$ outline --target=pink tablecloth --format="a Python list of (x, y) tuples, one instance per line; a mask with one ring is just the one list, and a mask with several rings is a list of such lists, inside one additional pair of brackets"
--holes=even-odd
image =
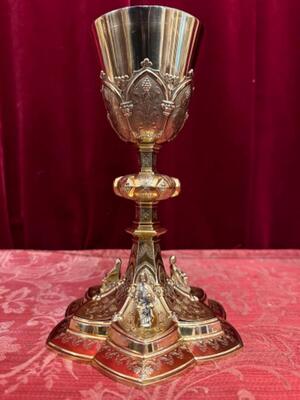
[(115, 256), (121, 256), (127, 260), (128, 252), (123, 250), (104, 250), (86, 252), (0, 251), (0, 396), (5, 399), (116, 400), (155, 400), (220, 399), (257, 400), (300, 399), (300, 309), (299, 305), (300, 283), (300, 251), (176, 251), (178, 263), (189, 275), (191, 284), (203, 287), (209, 296), (222, 302), (227, 312), (229, 321), (239, 330), (245, 345), (244, 350), (233, 357), (203, 364), (171, 381), (141, 390), (117, 383), (103, 376), (90, 366), (62, 359), (46, 349), (45, 340), (52, 327), (62, 318), (67, 305), (74, 299), (81, 296), (89, 285), (97, 284), (106, 271), (112, 267)]

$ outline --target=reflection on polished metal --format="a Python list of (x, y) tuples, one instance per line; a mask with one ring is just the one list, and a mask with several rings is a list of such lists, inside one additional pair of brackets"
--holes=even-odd
[(50, 334), (47, 343), (49, 347), (64, 355), (90, 362), (104, 373), (112, 377), (139, 385), (145, 385), (171, 377), (198, 361), (203, 361), (229, 354), (242, 347), (242, 342), (236, 330), (227, 322), (223, 307), (215, 301), (208, 299), (202, 289), (191, 287), (184, 272), (179, 269), (174, 255), (170, 259), (170, 275), (166, 273), (161, 256), (159, 236), (166, 231), (160, 227), (157, 215), (157, 202), (179, 195), (180, 183), (177, 179), (158, 173), (155, 167), (157, 153), (161, 144), (174, 138), (184, 124), (192, 91), (192, 74), (199, 28), (199, 21), (189, 14), (175, 9), (157, 6), (140, 6), (120, 9), (106, 14), (95, 21), (95, 35), (104, 70), (101, 75), (103, 81), (102, 92), (110, 123), (121, 139), (135, 144), (139, 151), (141, 169), (139, 173), (118, 177), (114, 183), (114, 190), (117, 195), (134, 201), (136, 205), (135, 223), (128, 230), (134, 239), (128, 266), (124, 276), (121, 275), (121, 260), (117, 259), (114, 268), (106, 276), (100, 286), (91, 287), (84, 297), (73, 302), (68, 308), (64, 319)]

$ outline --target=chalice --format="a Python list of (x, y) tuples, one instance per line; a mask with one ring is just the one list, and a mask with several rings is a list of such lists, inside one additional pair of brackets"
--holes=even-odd
[(156, 169), (157, 152), (162, 144), (175, 138), (183, 126), (188, 115), (188, 107), (193, 88), (193, 68), (199, 40), (200, 22), (192, 15), (173, 8), (157, 6), (136, 6), (118, 9), (99, 17), (94, 24), (95, 37), (103, 70), (101, 74), (103, 96), (109, 122), (120, 138), (135, 145), (139, 152), (140, 172), (116, 178), (113, 185), (115, 194), (135, 202), (135, 218), (131, 227), (127, 230), (133, 241), (127, 269), (121, 274), (121, 260), (117, 259), (111, 271), (107, 273), (100, 285), (89, 288), (84, 296), (70, 304), (63, 319), (51, 332), (47, 341), (47, 346), (60, 354), (88, 362), (110, 377), (142, 386), (169, 378), (200, 361), (211, 360), (234, 352), (242, 347), (242, 341), (236, 330), (227, 322), (224, 309), (218, 302), (208, 298), (202, 289), (190, 286), (186, 274), (178, 267), (175, 255), (170, 258), (170, 274), (166, 272), (161, 255), (159, 238), (166, 230), (159, 225), (157, 210), (158, 202), (176, 196), (180, 193), (180, 183), (178, 179), (159, 173)]

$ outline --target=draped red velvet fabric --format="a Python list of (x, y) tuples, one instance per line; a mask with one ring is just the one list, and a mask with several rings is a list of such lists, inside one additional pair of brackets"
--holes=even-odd
[[(178, 198), (169, 200), (160, 206), (161, 223), (169, 229), (162, 242), (168, 248), (300, 247), (300, 109), (300, 2), (296, 0), (177, 0), (155, 2), (185, 10), (197, 16), (205, 24), (205, 32), (196, 70), (196, 88), (190, 109), (190, 117), (183, 130), (173, 143), (164, 145), (160, 153), (158, 166), (160, 171), (179, 178), (182, 183), (182, 193)], [(150, 3), (141, 1), (61, 0), (44, 1), (34, 0), (0, 0), (0, 247), (50, 248), (127, 247), (130, 242), (123, 230), (133, 218), (133, 204), (115, 196), (112, 191), (112, 180), (117, 176), (138, 170), (135, 149), (119, 140), (108, 124), (100, 93), (99, 66), (91, 32), (92, 21), (101, 14), (123, 6)]]

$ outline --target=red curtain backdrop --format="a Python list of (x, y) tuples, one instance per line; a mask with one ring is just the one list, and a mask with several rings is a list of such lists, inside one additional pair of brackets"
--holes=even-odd
[[(164, 145), (160, 153), (158, 166), (160, 171), (179, 178), (182, 183), (182, 194), (160, 205), (161, 223), (169, 229), (162, 242), (166, 248), (300, 247), (300, 0), (175, 0), (155, 3), (180, 8), (197, 16), (206, 26), (196, 73), (196, 88), (190, 109), (190, 117), (183, 130), (173, 143)], [(95, 17), (116, 8), (150, 2), (83, 0), (22, 1), (1, 0), (0, 9), (0, 247), (52, 248), (128, 247), (130, 242), (123, 229), (131, 223), (134, 205), (113, 195), (112, 182), (115, 177), (138, 170), (135, 149), (120, 141), (109, 126), (100, 93), (99, 67), (90, 27)]]

